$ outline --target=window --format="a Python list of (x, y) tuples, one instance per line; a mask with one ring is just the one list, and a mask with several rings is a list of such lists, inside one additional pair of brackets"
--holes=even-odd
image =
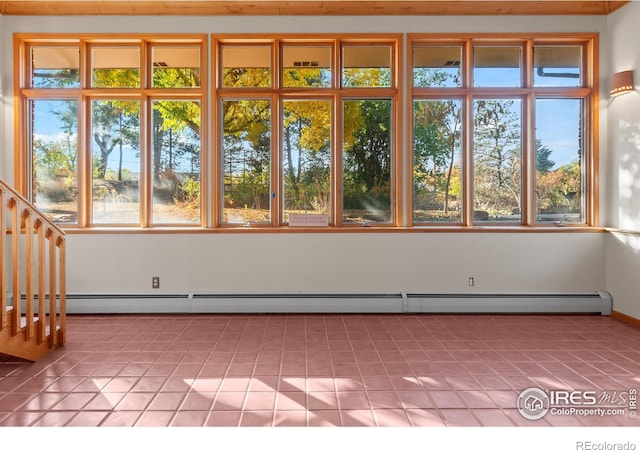
[(291, 214), (327, 215), (331, 226), (396, 225), (396, 206), (395, 127), (397, 112), (397, 68), (393, 61), (398, 51), (396, 37), (380, 37), (376, 40), (362, 39), (327, 40), (323, 38), (272, 40), (241, 38), (221, 38), (216, 42), (220, 61), (216, 129), (220, 130), (219, 145), (220, 210), (216, 222), (223, 226), (288, 226)]
[(140, 46), (96, 46), (91, 46), (91, 87), (100, 88), (112, 88), (116, 87), (125, 88), (139, 88), (141, 82), (140, 77), (141, 73), (140, 68), (141, 63)]
[(501, 222), (522, 222), (522, 216), (522, 152), (522, 100), (516, 99), (477, 98), (473, 103), (473, 185), (474, 195), (473, 199), (474, 209), (473, 217), (476, 222), (494, 221)]
[(349, 99), (344, 101), (343, 112), (345, 119), (343, 125), (344, 132), (343, 139), (344, 150), (342, 163), (343, 167), (343, 223), (393, 223), (392, 210), (392, 102), (387, 99)]
[(221, 61), (219, 66), (223, 68), (222, 79), (222, 87), (239, 88), (262, 88), (271, 87), (272, 83), (272, 47), (265, 45), (223, 45), (221, 48)]
[(462, 82), (461, 64), (462, 58), (462, 47), (458, 45), (453, 45), (449, 46), (417, 46), (413, 48), (413, 87), (456, 87), (461, 86)]
[(91, 100), (91, 168), (92, 191), (91, 206), (91, 224), (140, 224), (140, 177), (141, 169), (140, 146), (140, 101), (119, 99), (99, 100)]
[(522, 48), (519, 46), (507, 46), (475, 45), (473, 48), (473, 86), (478, 87), (518, 87), (522, 86), (522, 73), (521, 68), (522, 62)]
[(332, 161), (331, 146), (331, 128), (332, 102), (326, 99), (288, 99), (283, 101), (282, 124), (283, 135), (282, 147), (283, 195), (284, 213), (283, 222), (288, 222), (289, 213), (316, 214), (331, 214), (331, 201), (332, 197), (331, 184)]
[[(29, 176), (21, 179), (22, 188), (48, 217), (61, 224), (79, 227), (108, 226), (201, 225), (202, 133), (204, 96), (202, 59), (206, 53), (204, 37), (142, 39), (138, 37), (105, 38), (100, 36), (68, 39), (30, 36), (18, 39), (19, 51), (28, 71), (20, 90), (20, 106), (28, 126), (24, 127), (28, 158), (19, 158)], [(86, 69), (79, 61), (89, 61)]]
[(284, 88), (319, 87), (323, 87), (330, 88), (332, 81), (332, 47), (327, 45), (282, 45), (282, 83)]
[(391, 68), (392, 54), (390, 45), (381, 46), (377, 45), (343, 45), (342, 64), (342, 87), (391, 87)]
[(25, 50), (30, 65), (29, 70), (29, 80), (27, 86), (35, 88), (77, 88), (80, 84), (79, 68), (80, 64), (79, 49), (78, 45), (70, 45), (66, 44), (54, 45), (44, 45), (39, 43), (28, 47)]
[(536, 225), (595, 224), (595, 206), (586, 199), (593, 195), (595, 168), (587, 163), (595, 160), (593, 129), (585, 118), (593, 116), (594, 74), (589, 72), (595, 46), (594, 37), (544, 37), (538, 38), (472, 37), (432, 38), (416, 35), (410, 38), (412, 77), (411, 168), (411, 215), (413, 225)]
[(224, 184), (223, 221), (227, 223), (271, 223), (271, 194), (272, 190), (271, 173), (271, 127), (272, 105), (270, 100), (260, 99), (247, 99), (245, 100), (226, 100), (222, 102), (222, 113), (223, 127), (222, 144)]
[[(517, 229), (597, 225), (597, 72), (597, 35), (573, 34), (498, 34), (408, 34), (404, 50), (400, 34), (290, 35), (213, 35), (209, 67), (206, 35), (15, 35), (18, 72), (16, 99), (20, 134), (16, 139), (16, 184), (54, 222), (75, 229), (155, 228), (204, 229), (259, 228), (285, 230), (303, 223), (334, 229), (374, 228), (467, 230), (497, 227)], [(207, 79), (208, 68), (214, 69), (211, 83)], [(406, 68), (400, 57), (407, 54)]]
[(413, 223), (443, 222), (462, 223), (462, 180), (461, 175), (462, 165), (462, 103), (460, 99), (418, 99), (413, 101)]
[(538, 45), (534, 47), (534, 86), (539, 87), (579, 87), (584, 82), (582, 78), (583, 73), (582, 69), (583, 63), (582, 58), (583, 48), (578, 45), (557, 45), (553, 46), (547, 45)]
[(28, 102), (28, 109), (31, 114), (30, 128), (29, 133), (30, 137), (32, 180), (32, 200), (42, 211), (47, 211), (50, 218), (58, 222), (67, 223), (77, 223), (78, 206), (77, 199), (79, 190), (78, 179), (78, 101), (74, 99), (67, 100), (61, 99), (33, 99)]
[(581, 133), (584, 121), (584, 100), (573, 98), (541, 98), (536, 100), (536, 140), (535, 144), (536, 182), (536, 222), (577, 223), (584, 223), (586, 180), (583, 175), (585, 171), (584, 139)]

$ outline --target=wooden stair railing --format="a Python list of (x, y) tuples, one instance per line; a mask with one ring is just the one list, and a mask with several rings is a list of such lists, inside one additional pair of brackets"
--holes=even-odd
[(0, 179), (0, 354), (21, 358), (26, 360), (35, 361), (64, 344), (66, 337), (66, 301), (65, 234), (22, 196)]

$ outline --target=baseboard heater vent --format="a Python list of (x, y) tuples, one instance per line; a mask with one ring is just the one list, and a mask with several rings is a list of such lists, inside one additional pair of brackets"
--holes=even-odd
[(508, 313), (515, 314), (588, 313), (598, 313), (602, 315), (610, 315), (612, 310), (612, 297), (606, 292), (599, 291), (590, 293), (536, 294), (520, 294), (516, 295), (504, 294), (481, 294), (469, 295), (447, 294), (442, 295), (406, 293), (407, 310), (411, 312), (438, 313)]
[(122, 294), (67, 294), (67, 313), (73, 314), (168, 313), (445, 313), (544, 314), (594, 314), (611, 315), (612, 301), (609, 293), (598, 291), (583, 293), (522, 294), (433, 294), (404, 292), (381, 294), (239, 294), (197, 293), (153, 295), (139, 294), (130, 295)]

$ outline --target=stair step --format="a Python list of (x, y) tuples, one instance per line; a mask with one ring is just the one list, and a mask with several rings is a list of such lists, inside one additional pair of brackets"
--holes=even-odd
[[(23, 329), (26, 327), (27, 323), (27, 319), (25, 316), (21, 316), (19, 328)], [(45, 327), (45, 336), (49, 336), (50, 334), (50, 326), (47, 324)], [(39, 322), (39, 318), (36, 316), (33, 321), (34, 328), (36, 328)], [(10, 306), (8, 306), (7, 309), (8, 313), (14, 309)]]

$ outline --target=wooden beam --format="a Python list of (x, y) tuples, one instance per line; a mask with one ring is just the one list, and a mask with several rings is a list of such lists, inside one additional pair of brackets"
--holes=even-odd
[(174, 0), (160, 1), (138, 0), (24, 0), (20, 1), (0, 0), (0, 14), (9, 15), (65, 16), (70, 15), (144, 15), (173, 16), (232, 15), (606, 15), (626, 5), (630, 0), (479, 0), (346, 0), (295, 0), (283, 1), (261, 0)]

